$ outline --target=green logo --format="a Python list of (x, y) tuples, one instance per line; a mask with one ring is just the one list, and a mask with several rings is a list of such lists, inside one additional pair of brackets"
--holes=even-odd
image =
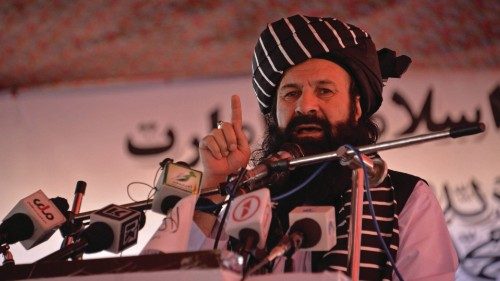
[(179, 181), (184, 182), (188, 181), (189, 179), (193, 177), (194, 179), (196, 176), (196, 174), (192, 171), (191, 171), (187, 174), (182, 174), (178, 175), (175, 179)]

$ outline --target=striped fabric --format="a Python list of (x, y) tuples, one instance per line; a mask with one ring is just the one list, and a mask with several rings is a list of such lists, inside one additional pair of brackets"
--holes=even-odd
[[(389, 262), (377, 236), (368, 207), (368, 202), (364, 200), (363, 207), (361, 258), (360, 280), (392, 280), (392, 267)], [(396, 259), (397, 251), (399, 244), (398, 217), (399, 213), (402, 208), (398, 207), (397, 196), (389, 175), (384, 183), (376, 188), (371, 188), (371, 193), (374, 205), (377, 221), (380, 227), (384, 239), (390, 250), (392, 256)], [(337, 245), (330, 251), (325, 253), (323, 257), (323, 262), (329, 270), (335, 270), (347, 273), (348, 237), (348, 232), (350, 217), (350, 202), (351, 190), (349, 189), (343, 196), (344, 203), (337, 215)]]
[(361, 92), (361, 102), (364, 116), (370, 116), (377, 110), (381, 102), (382, 81), (376, 49), (369, 35), (358, 27), (343, 22), (333, 18), (323, 18), (295, 15), (290, 17), (281, 19), (268, 25), (266, 29), (262, 32), (255, 47), (252, 64), (253, 80), (253, 85), (261, 110), (265, 114), (269, 113), (273, 103), (277, 87), (285, 71), (289, 68), (311, 58), (323, 58), (330, 59), (342, 65), (353, 75)]

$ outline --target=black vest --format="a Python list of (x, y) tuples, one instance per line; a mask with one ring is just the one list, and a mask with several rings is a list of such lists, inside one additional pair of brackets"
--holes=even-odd
[[(412, 192), (417, 182), (422, 179), (415, 176), (395, 171), (389, 170), (388, 175), (382, 184), (374, 188), (370, 189), (374, 206), (375, 212), (379, 226), (386, 244), (389, 248), (395, 261), (397, 258), (397, 252), (399, 245), (399, 236), (398, 217)], [(377, 236), (368, 207), (368, 202), (365, 197), (363, 208), (363, 226), (361, 252), (361, 258), (360, 279), (365, 280), (391, 280), (393, 270), (384, 251)], [(332, 250), (325, 253), (321, 252), (313, 253), (312, 263), (313, 271), (328, 270), (337, 270), (347, 273), (347, 250), (348, 232), (350, 217), (350, 201), (351, 191), (349, 188), (342, 197), (343, 206), (337, 211), (337, 243)]]

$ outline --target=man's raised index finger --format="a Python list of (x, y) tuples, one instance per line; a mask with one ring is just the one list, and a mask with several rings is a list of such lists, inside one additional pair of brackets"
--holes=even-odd
[(242, 126), (242, 112), (240, 99), (238, 95), (233, 95), (231, 98), (231, 106), (232, 112), (231, 117), (231, 121), (236, 130), (241, 130)]

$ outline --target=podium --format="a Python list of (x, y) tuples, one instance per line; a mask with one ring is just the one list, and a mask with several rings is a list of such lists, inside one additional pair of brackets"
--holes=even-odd
[[(114, 258), (93, 259), (69, 261), (44, 262), (0, 267), (0, 280), (18, 280), (91, 281), (97, 280), (104, 281), (134, 281), (138, 280), (145, 281), (200, 281), (241, 281), (241, 267), (238, 263), (238, 255), (231, 252), (214, 250), (215, 251), (206, 251), (150, 255)], [(326, 281), (344, 281), (351, 280), (340, 272), (325, 272), (323, 273), (287, 273), (249, 276), (246, 280), (251, 281), (276, 281), (280, 280), (295, 281), (311, 280)]]
[(241, 275), (239, 272), (241, 268), (230, 268), (234, 265), (228, 263), (231, 259), (231, 252), (211, 251), (200, 251), (198, 252), (191, 252), (167, 254), (161, 254), (114, 258), (93, 259), (70, 261), (44, 262), (0, 267), (0, 280), (99, 280), (171, 280), (180, 281), (180, 272), (182, 272), (182, 280), (201, 280), (205, 281), (220, 280), (239, 280)]

